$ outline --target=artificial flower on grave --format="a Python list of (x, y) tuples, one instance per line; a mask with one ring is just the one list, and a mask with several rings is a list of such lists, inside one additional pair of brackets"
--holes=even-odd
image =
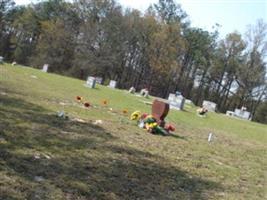
[(136, 111), (132, 113), (130, 119), (133, 120), (139, 120), (141, 116), (141, 112), (140, 111)]
[(122, 110), (123, 114), (127, 114), (128, 112), (128, 110), (124, 109)]
[(152, 132), (155, 127), (159, 125), (155, 122), (151, 122), (153, 123), (145, 123), (145, 127), (148, 132)]
[(143, 113), (140, 118), (143, 119), (144, 119), (149, 115), (147, 113)]
[(175, 129), (175, 127), (174, 126), (169, 124), (170, 125), (165, 126), (164, 128), (160, 126), (157, 122), (157, 121), (153, 116), (146, 113), (142, 114), (141, 113), (140, 111), (136, 111), (131, 114), (131, 120), (135, 120), (138, 122), (138, 126), (141, 128), (146, 129), (149, 133), (156, 134), (164, 135), (168, 135), (169, 131), (174, 131)]
[(165, 125), (165, 128), (163, 128), (169, 132), (171, 132), (169, 131), (173, 132), (175, 131), (175, 127), (173, 125), (169, 124)]
[(90, 108), (90, 103), (89, 102), (85, 102), (84, 105), (84, 106), (88, 108), (89, 106)]
[(79, 102), (81, 102), (83, 98), (80, 96), (76, 96), (76, 100)]
[(108, 103), (108, 101), (107, 100), (103, 100), (102, 103), (103, 105), (107, 105)]

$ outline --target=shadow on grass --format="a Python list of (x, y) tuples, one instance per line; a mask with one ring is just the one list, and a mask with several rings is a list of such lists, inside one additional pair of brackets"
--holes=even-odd
[[(220, 184), (207, 180), (203, 180), (173, 166), (163, 158), (126, 146), (119, 146), (116, 142), (117, 138), (101, 127), (88, 123), (84, 123), (67, 120), (62, 120), (50, 114), (52, 112), (40, 106), (18, 99), (0, 96), (0, 137), (4, 138), (7, 142), (1, 145), (0, 152), (0, 169), (1, 175), (5, 175), (0, 184), (0, 199), (115, 199), (208, 199), (210, 194), (223, 189)], [(40, 154), (39, 158), (34, 157), (35, 152)], [(49, 154), (49, 158), (42, 155)]]
[(181, 136), (176, 134), (170, 133), (166, 136), (172, 137), (178, 139), (188, 140), (187, 139), (187, 138), (183, 136)]

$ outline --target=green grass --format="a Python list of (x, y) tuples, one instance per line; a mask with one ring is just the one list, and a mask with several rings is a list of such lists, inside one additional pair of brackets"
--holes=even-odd
[[(146, 99), (129, 94), (125, 91), (110, 89), (106, 87), (97, 85), (97, 89), (91, 89), (84, 87), (84, 81), (42, 72), (34, 69), (0, 64), (0, 199), (6, 200), (13, 199), (70, 199), (167, 199), (260, 199), (266, 199), (267, 158), (266, 160), (267, 126), (257, 123), (229, 118), (221, 114), (211, 113), (205, 118), (198, 117), (195, 113), (196, 108), (187, 106), (185, 111), (181, 112), (171, 110), (166, 120), (176, 125), (176, 133), (166, 137), (150, 134), (136, 126), (135, 122), (130, 121), (128, 115), (136, 109), (147, 113), (151, 110), (150, 106), (143, 103)], [(81, 96), (93, 105), (88, 110), (74, 100), (77, 95)], [(56, 112), (64, 109), (70, 119), (61, 119), (56, 116)], [(214, 135), (213, 141), (209, 144), (206, 139), (211, 131)], [(94, 125), (94, 120), (102, 120), (104, 124)], [(102, 106), (100, 102), (108, 99), (108, 106)], [(122, 109), (127, 109), (129, 114), (122, 114)], [(115, 112), (111, 112), (108, 108), (112, 108)]]

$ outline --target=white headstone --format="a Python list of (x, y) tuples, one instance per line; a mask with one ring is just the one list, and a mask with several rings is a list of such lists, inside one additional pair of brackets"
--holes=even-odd
[(43, 67), (42, 71), (45, 72), (47, 72), (49, 67), (49, 64), (44, 64)]
[(87, 87), (91, 88), (95, 88), (96, 82), (96, 78), (91, 76), (88, 76), (86, 84)]
[(134, 94), (136, 90), (134, 87), (132, 87), (129, 89), (129, 93)]
[(234, 113), (236, 117), (243, 119), (249, 120), (250, 118), (251, 113), (247, 111), (240, 109), (235, 109)]
[(215, 112), (216, 110), (217, 104), (213, 102), (204, 100), (202, 106), (202, 107), (206, 108), (209, 112)]
[(209, 142), (211, 142), (212, 138), (212, 135), (214, 134), (210, 133), (209, 132), (208, 141)]
[(149, 92), (146, 88), (145, 88), (141, 90), (140, 93), (141, 96), (148, 98)]
[(170, 93), (168, 99), (170, 106), (171, 109), (182, 110), (183, 110), (185, 102), (185, 98), (181, 95), (178, 96), (174, 94)]
[(1, 55), (0, 58), (0, 64), (2, 64), (4, 59)]
[(109, 87), (112, 88), (116, 88), (117, 82), (113, 80), (110, 80)]

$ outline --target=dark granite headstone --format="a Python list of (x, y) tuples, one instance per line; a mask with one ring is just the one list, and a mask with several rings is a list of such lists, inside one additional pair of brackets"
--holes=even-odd
[(158, 124), (162, 127), (164, 127), (165, 123), (165, 121), (164, 120), (167, 115), (169, 111), (169, 104), (158, 100), (154, 100), (152, 106), (152, 116), (156, 119)]

